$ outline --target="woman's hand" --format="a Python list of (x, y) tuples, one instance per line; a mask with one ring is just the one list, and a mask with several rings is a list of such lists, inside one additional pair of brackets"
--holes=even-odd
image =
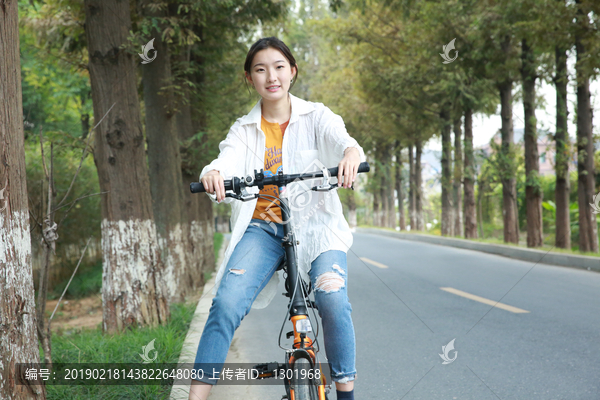
[(360, 154), (358, 149), (354, 147), (348, 147), (344, 152), (344, 157), (338, 166), (338, 188), (341, 184), (342, 180), (342, 176), (344, 176), (343, 185), (344, 188), (348, 188), (351, 187), (357, 175), (359, 166), (361, 162), (360, 159)]
[(220, 203), (225, 197), (224, 180), (219, 171), (215, 170), (211, 170), (204, 175), (201, 180), (206, 192), (212, 194), (216, 194), (217, 200)]

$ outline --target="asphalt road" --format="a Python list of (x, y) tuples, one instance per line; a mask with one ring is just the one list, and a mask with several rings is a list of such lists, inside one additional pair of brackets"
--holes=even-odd
[[(355, 399), (455, 400), (538, 399), (600, 399), (600, 366), (597, 360), (600, 348), (600, 273), (525, 262), (473, 251), (409, 241), (355, 232), (353, 246), (348, 253), (349, 280), (348, 289), (357, 341), (357, 378), (355, 385)], [(251, 311), (236, 332), (227, 362), (283, 362), (284, 351), (277, 346), (277, 338), (287, 310), (287, 298), (278, 294), (268, 308)], [(235, 387), (217, 385), (209, 399), (280, 399), (284, 391), (283, 386), (263, 386)], [(448, 352), (449, 363), (443, 365), (442, 348), (454, 339), (454, 350)], [(290, 345), (284, 334), (292, 328), (288, 322), (283, 331), (283, 344)], [(330, 399), (335, 400), (335, 387)], [(319, 354), (325, 358), (323, 346)], [(279, 294), (284, 291), (281, 283)]]

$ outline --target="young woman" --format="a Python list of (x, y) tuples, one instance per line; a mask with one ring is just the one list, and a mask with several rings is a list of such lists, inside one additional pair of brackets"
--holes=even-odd
[[(213, 365), (218, 372), (224, 363), (236, 329), (250, 309), (266, 307), (275, 296), (280, 275), (275, 270), (284, 256), (281, 211), (276, 201), (260, 199), (244, 202), (225, 197), (224, 179), (251, 174), (263, 168), (266, 177), (282, 169), (286, 173), (312, 172), (318, 169), (316, 165), (339, 166), (338, 185), (348, 189), (356, 178), (359, 164), (366, 159), (363, 150), (348, 134), (341, 118), (323, 104), (304, 101), (288, 93), (298, 75), (298, 66), (288, 47), (274, 36), (258, 40), (250, 49), (244, 65), (246, 82), (253, 86), (261, 98), (249, 114), (237, 120), (219, 146), (219, 157), (203, 169), (199, 177), (212, 201), (232, 204), (232, 237), (217, 275), (212, 305), (197, 351), (195, 369), (204, 371), (204, 379), (192, 381), (189, 399), (205, 400), (217, 377), (212, 377)], [(352, 309), (347, 294), (347, 266), (346, 253), (353, 239), (336, 190), (326, 192), (309, 192), (300, 205), (290, 198), (291, 222), (298, 241), (299, 272), (305, 281), (311, 280), (319, 313), (322, 319), (326, 355), (331, 368), (339, 399), (354, 399), (353, 389), (356, 376), (355, 363), (355, 337), (351, 314)], [(278, 187), (265, 186), (259, 194), (279, 196)], [(248, 188), (248, 193), (258, 193), (259, 188)], [(292, 192), (292, 185), (300, 183), (291, 183), (286, 190)]]

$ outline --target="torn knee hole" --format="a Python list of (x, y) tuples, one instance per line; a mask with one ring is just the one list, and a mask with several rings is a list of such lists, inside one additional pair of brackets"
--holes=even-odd
[(345, 275), (345, 271), (337, 264), (334, 264), (333, 267), (336, 271), (337, 270), (340, 274)]
[(334, 292), (339, 290), (344, 287), (345, 283), (344, 279), (338, 274), (334, 272), (327, 272), (318, 276), (316, 282), (316, 290), (321, 290), (328, 293)]
[(241, 275), (239, 274), (244, 274), (245, 272), (245, 270), (243, 269), (231, 269), (230, 272), (236, 274)]

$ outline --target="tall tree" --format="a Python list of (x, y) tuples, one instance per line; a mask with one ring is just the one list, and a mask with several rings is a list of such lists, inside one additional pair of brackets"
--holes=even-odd
[(121, 331), (131, 325), (154, 325), (166, 322), (169, 316), (168, 297), (163, 276), (163, 266), (158, 248), (141, 122), (140, 109), (136, 87), (135, 56), (121, 48), (126, 42), (131, 26), (129, 2), (116, 0), (86, 0), (85, 4), (89, 65), (95, 120), (100, 124), (96, 130), (94, 156), (102, 191), (108, 191), (101, 201), (103, 256), (103, 327), (105, 331), (112, 332)]
[(444, 236), (453, 236), (454, 224), (452, 198), (452, 184), (451, 161), (451, 150), (452, 146), (451, 139), (451, 128), (450, 103), (446, 102), (442, 106), (440, 114), (442, 145), (442, 155), (441, 159), (442, 175), (442, 190), (441, 197), (442, 205), (441, 234)]
[(567, 58), (567, 52), (564, 47), (556, 46), (555, 50), (556, 72), (553, 80), (555, 85), (556, 93), (556, 130), (555, 137), (556, 149), (555, 162), (556, 180), (555, 195), (556, 217), (555, 246), (559, 248), (571, 249), (570, 209), (570, 180), (569, 171), (570, 147), (570, 141), (568, 133), (568, 124), (567, 87), (568, 81)]
[(399, 141), (396, 141), (396, 147), (395, 145), (396, 155), (396, 161), (395, 165), (396, 169), (395, 174), (395, 186), (397, 194), (399, 211), (399, 218), (398, 222), (400, 230), (402, 231), (406, 230), (405, 216), (404, 207), (404, 199), (402, 173), (402, 148)]
[[(503, 218), (504, 242), (509, 243), (518, 243), (519, 239), (517, 199), (516, 186), (516, 168), (513, 155), (515, 150), (514, 145), (514, 137), (512, 111), (513, 107), (512, 103), (513, 99), (512, 90), (513, 84), (513, 80), (508, 72), (497, 83), (500, 96), (501, 110), (501, 135), (502, 141), (500, 159), (500, 170), (502, 186), (503, 200)], [(510, 34), (503, 34), (500, 45), (505, 65), (509, 62), (510, 55), (514, 50)]]
[(453, 120), (454, 142), (454, 168), (453, 181), (454, 221), (454, 236), (464, 236), (463, 227), (463, 215), (462, 211), (463, 207), (462, 194), (463, 168), (462, 143), (461, 114), (456, 114)]
[(472, 113), (472, 109), (467, 106), (464, 115), (464, 129), (465, 133), (464, 138), (464, 150), (465, 150), (464, 165), (464, 228), (465, 238), (469, 239), (473, 238), (477, 238), (477, 217), (474, 184), (476, 174), (473, 147)]
[(168, 295), (171, 301), (182, 301), (186, 295), (193, 292), (194, 282), (186, 272), (188, 268), (185, 252), (189, 250), (184, 232), (189, 232), (186, 220), (183, 219), (183, 184), (181, 174), (181, 160), (178, 135), (176, 128), (175, 110), (171, 64), (171, 52), (167, 43), (162, 37), (167, 26), (164, 21), (168, 15), (166, 9), (161, 8), (150, 0), (145, 0), (140, 3), (145, 22), (148, 26), (155, 50), (157, 55), (152, 62), (142, 65), (142, 77), (146, 124), (145, 122), (150, 183), (154, 218), (156, 225), (158, 242), (164, 266), (164, 279), (167, 285)]
[(0, 153), (0, 223), (0, 328), (0, 398), (9, 400), (18, 399), (45, 399), (45, 386), (21, 385), (15, 378), (17, 363), (39, 363), (40, 357), (36, 332), (36, 317), (33, 280), (31, 265), (31, 246), (29, 230), (28, 198), (27, 192), (24, 144), (24, 133), (21, 82), (21, 71), (19, 54), (18, 5), (15, 0), (0, 2), (0, 94), (0, 137), (1, 142)]
[(423, 202), (422, 175), (422, 165), (421, 161), (422, 153), (422, 141), (418, 138), (415, 145), (416, 150), (415, 159), (415, 200), (416, 228), (419, 232), (424, 230)]
[(417, 230), (416, 213), (416, 180), (415, 163), (413, 149), (413, 145), (409, 143), (408, 148), (409, 176), (409, 205), (408, 203), (409, 221), (411, 230)]
[(522, 39), (521, 52), (522, 63), (521, 70), (523, 86), (523, 100), (525, 123), (524, 135), (525, 159), (525, 168), (526, 180), (525, 184), (526, 198), (527, 242), (527, 247), (541, 247), (543, 244), (542, 229), (542, 198), (543, 194), (539, 177), (539, 158), (537, 132), (537, 121), (535, 113), (536, 103), (535, 94), (535, 84), (537, 77), (534, 51), (530, 46), (527, 39)]
[(575, 45), (577, 57), (576, 68), (577, 90), (577, 143), (578, 165), (578, 193), (579, 215), (579, 250), (583, 252), (599, 252), (596, 216), (592, 212), (590, 205), (595, 194), (594, 143), (592, 125), (592, 113), (590, 87), (589, 81), (592, 68), (589, 64), (589, 39), (591, 28), (588, 16), (590, 12), (588, 4), (581, 0), (576, 0), (577, 10), (575, 36)]

